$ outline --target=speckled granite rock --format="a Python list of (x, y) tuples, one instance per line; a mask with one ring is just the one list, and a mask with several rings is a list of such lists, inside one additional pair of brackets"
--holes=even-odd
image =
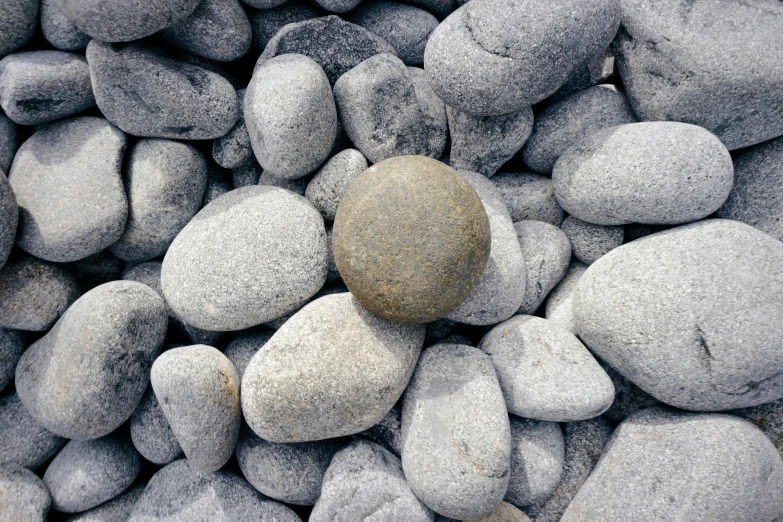
[(41, 0), (40, 9), (40, 21), (42, 33), (47, 41), (54, 47), (61, 50), (70, 51), (76, 51), (85, 49), (91, 38), (90, 36), (80, 30), (66, 14), (63, 5), (63, 0)]
[(139, 484), (130, 488), (123, 493), (104, 503), (94, 508), (77, 515), (68, 518), (66, 522), (123, 522), (127, 520), (145, 488), (147, 484)]
[(6, 465), (8, 464), (22, 466), (31, 470), (35, 470), (55, 455), (67, 441), (44, 428), (28, 414), (16, 393), (12, 392), (0, 397), (0, 464)]
[(623, 244), (624, 230), (623, 226), (597, 225), (582, 221), (573, 216), (569, 216), (563, 223), (561, 228), (568, 238), (572, 246), (573, 255), (581, 262), (590, 265), (613, 249)]
[(726, 412), (746, 419), (758, 427), (772, 442), (783, 458), (783, 398), (778, 400), (754, 407), (732, 410)]
[(237, 107), (238, 119), (234, 126), (224, 135), (213, 140), (212, 155), (215, 161), (221, 166), (228, 169), (237, 168), (252, 159), (255, 159), (247, 128), (245, 123), (244, 110), (244, 100), (246, 89), (237, 89)]
[(545, 318), (555, 323), (569, 331), (575, 334), (577, 333), (575, 321), (573, 313), (573, 292), (579, 279), (587, 269), (587, 265), (577, 260), (573, 260), (569, 266), (566, 273), (561, 280), (550, 293), (547, 300), (545, 308)]
[(170, 463), (182, 455), (183, 451), (175, 435), (151, 386), (149, 386), (137, 408), (130, 419), (130, 436), (135, 448), (146, 459), (156, 464), (162, 465)]
[(515, 229), (525, 263), (526, 269), (526, 284), (524, 300), (516, 313), (530, 315), (534, 314), (550, 292), (564, 277), (568, 268), (572, 252), (571, 243), (565, 233), (553, 225), (541, 221), (525, 220), (514, 224)]
[(5, 56), (23, 47), (30, 39), (35, 31), (37, 23), (37, 17), (39, 9), (39, 0), (7, 0), (3, 6), (3, 15), (0, 19), (0, 57)]
[(511, 454), (510, 478), (508, 490), (504, 498), (513, 505), (522, 506), (530, 505), (543, 500), (553, 493), (562, 478), (565, 459), (565, 445), (562, 431), (559, 423), (520, 418), (512, 415), (510, 417), (512, 449)]
[(319, 210), (326, 221), (333, 221), (340, 202), (351, 183), (369, 167), (367, 160), (358, 150), (350, 148), (344, 150), (333, 156), (322, 166), (308, 184), (304, 196)]
[(232, 362), (241, 378), (251, 359), (269, 340), (274, 333), (274, 330), (265, 330), (260, 332), (248, 333), (239, 335), (234, 338), (223, 351), (224, 355)]
[(14, 521), (45, 522), (51, 505), (51, 498), (45, 484), (32, 472), (27, 469), (13, 465), (2, 465), (0, 469), (0, 513), (6, 521)]
[(535, 220), (545, 222), (560, 227), (567, 215), (556, 199), (551, 179), (541, 175), (523, 172), (521, 173), (503, 173), (493, 176), (491, 180), (497, 188), (514, 222), (525, 220)]
[[(261, 9), (253, 10), (249, 14), (253, 37), (252, 50), (253, 56), (260, 56), (269, 42), (281, 28), (289, 24), (301, 22), (321, 16), (320, 11), (304, 0), (242, 0), (246, 3), (255, 7), (261, 7)], [(260, 2), (272, 2), (278, 5), (273, 7), (253, 5)]]

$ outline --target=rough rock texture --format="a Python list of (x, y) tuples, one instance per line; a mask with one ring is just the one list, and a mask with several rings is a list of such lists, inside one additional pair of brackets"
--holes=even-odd
[(325, 221), (333, 221), (341, 200), (351, 183), (369, 167), (367, 160), (357, 149), (348, 148), (331, 157), (318, 171), (308, 184), (304, 196), (320, 211)]
[(224, 135), (213, 140), (212, 155), (214, 159), (220, 166), (228, 169), (232, 169), (240, 166), (252, 159), (255, 159), (247, 128), (245, 123), (244, 110), (244, 101), (246, 89), (237, 89), (237, 108), (238, 118), (234, 126)]
[(76, 51), (85, 49), (91, 38), (90, 36), (80, 30), (66, 14), (63, 5), (63, 0), (41, 0), (40, 11), (40, 20), (42, 33), (47, 41), (54, 47), (61, 50), (70, 51)]
[(18, 225), (18, 217), (19, 213), (16, 198), (7, 178), (0, 168), (0, 268), (2, 268), (8, 258), (13, 247)]
[[(13, 121), (3, 114), (0, 114), (0, 170), (4, 175), (9, 172), (13, 160), (20, 143), (19, 128)], [(4, 208), (8, 205), (8, 201), (7, 197), (4, 193), (0, 200), (4, 202)], [(4, 182), (0, 179), (0, 185)]]
[(435, 15), (440, 20), (446, 17), (459, 7), (461, 4), (456, 0), (404, 0), (404, 4), (412, 5), (428, 11)]
[(545, 222), (530, 220), (524, 220), (514, 224), (515, 229), (525, 263), (526, 271), (526, 285), (524, 298), (517, 312), (519, 314), (533, 315), (544, 301), (549, 293), (564, 277), (568, 268), (572, 252), (571, 243), (565, 233), (555, 226)]
[(32, 36), (36, 28), (39, 5), (39, 0), (6, 0), (3, 5), (3, 15), (0, 19), (0, 57), (3, 57), (19, 49), (25, 45)]
[(623, 421), (629, 416), (643, 409), (656, 406), (661, 406), (662, 403), (642, 390), (607, 364), (599, 360), (599, 362), (612, 380), (615, 390), (615, 399), (611, 406), (604, 414), (604, 416), (618, 423)]
[(725, 412), (747, 419), (758, 427), (772, 442), (783, 458), (783, 398), (778, 400), (758, 406)]
[(387, 414), (384, 418), (380, 420), (377, 424), (366, 430), (353, 436), (357, 439), (368, 439), (383, 446), (397, 456), (401, 455), (402, 448), (401, 433), (401, 411), (396, 404)]
[(565, 459), (565, 445), (562, 431), (558, 423), (526, 419), (510, 416), (512, 449), (509, 487), (504, 499), (517, 507), (530, 505), (545, 499), (554, 491), (562, 477)]
[(65, 444), (66, 440), (48, 431), (39, 424), (28, 414), (16, 393), (12, 392), (0, 397), (0, 465), (12, 464), (35, 470), (55, 455)]
[(202, 208), (215, 199), (232, 190), (231, 178), (230, 173), (213, 163), (208, 162), (208, 174), (207, 185), (202, 203)]
[(260, 184), (258, 183), (263, 172), (263, 170), (254, 157), (251, 157), (251, 159), (236, 168), (232, 169), (232, 182), (234, 189)]
[[(506, 502), (501, 502), (492, 513), (484, 517), (477, 519), (471, 522), (531, 522), (527, 516), (514, 506)], [(457, 520), (435, 514), (435, 522), (459, 522)]]
[(0, 391), (7, 387), (14, 379), (15, 371), (16, 366), (20, 358), (26, 347), (23, 334), (22, 332), (12, 329), (0, 328)]
[(67, 270), (72, 273), (79, 283), (83, 293), (96, 287), (102, 284), (120, 279), (124, 267), (124, 263), (110, 252), (107, 248), (97, 253), (84, 258), (77, 261), (66, 264)]
[(313, 0), (315, 4), (330, 12), (343, 13), (350, 11), (359, 4), (362, 0)]
[(597, 225), (580, 220), (570, 215), (563, 223), (561, 228), (568, 238), (572, 246), (573, 255), (580, 261), (589, 266), (601, 257), (613, 249), (623, 244), (624, 234), (624, 228), (620, 226)]
[[(260, 176), (257, 183), (259, 185), (273, 186), (285, 189), (304, 197), (307, 184), (308, 176), (294, 180), (277, 177), (272, 173), (268, 171), (263, 171)], [(255, 163), (255, 159), (250, 161)]]
[(303, 0), (288, 0), (283, 3), (279, 0), (273, 0), (276, 6), (272, 7), (254, 5), (260, 0), (242, 0), (246, 3), (255, 7), (261, 7), (261, 9), (252, 11), (249, 15), (253, 37), (251, 53), (255, 56), (261, 55), (269, 42), (281, 28), (289, 24), (301, 22), (319, 17), (320, 13), (315, 7)]
[(600, 53), (574, 69), (569, 79), (549, 98), (552, 102), (556, 102), (579, 91), (586, 90), (594, 86), (605, 83), (619, 74), (615, 65), (615, 58), (609, 46)]
[(3, 519), (12, 522), (20, 521), (39, 522), (45, 522), (51, 505), (51, 499), (45, 484), (30, 470), (14, 465), (2, 465), (0, 469), (0, 503)]
[(533, 220), (545, 222), (560, 227), (567, 215), (556, 199), (551, 179), (541, 175), (523, 172), (521, 173), (502, 173), (492, 177), (491, 181), (495, 184), (514, 222), (525, 220)]
[(575, 321), (573, 313), (573, 292), (579, 279), (587, 269), (587, 265), (577, 260), (573, 260), (569, 266), (567, 272), (551, 292), (548, 297), (545, 308), (545, 318), (575, 334), (577, 333)]
[(145, 488), (147, 484), (139, 484), (127, 490), (123, 493), (104, 503), (94, 508), (77, 515), (68, 518), (66, 522), (123, 522), (127, 520)]
[(168, 464), (182, 455), (183, 451), (175, 435), (151, 386), (149, 386), (139, 405), (130, 419), (130, 434), (132, 442), (139, 453), (146, 459), (158, 465)]
[(249, 333), (238, 336), (233, 339), (223, 351), (224, 355), (232, 362), (241, 378), (251, 359), (269, 340), (274, 333), (271, 329), (257, 333)]

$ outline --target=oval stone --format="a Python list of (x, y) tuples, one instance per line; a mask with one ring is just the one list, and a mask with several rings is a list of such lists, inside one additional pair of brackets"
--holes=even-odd
[(12, 464), (35, 470), (57, 454), (66, 442), (66, 440), (50, 432), (44, 428), (28, 414), (16, 393), (11, 392), (0, 396), (0, 464)]
[(45, 522), (51, 505), (51, 498), (45, 484), (30, 470), (14, 465), (2, 465), (0, 469), (0, 506), (2, 506), (2, 515), (5, 520), (15, 521)]

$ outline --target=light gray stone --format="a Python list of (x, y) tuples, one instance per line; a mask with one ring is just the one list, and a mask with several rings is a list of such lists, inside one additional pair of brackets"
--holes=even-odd
[(301, 196), (305, 196), (305, 192), (308, 180), (308, 177), (301, 178), (292, 180), (278, 177), (269, 171), (263, 171), (258, 179), (257, 184), (282, 188), (292, 192)]
[(7, 0), (3, 5), (3, 15), (0, 19), (0, 57), (5, 56), (21, 48), (29, 41), (36, 29), (39, 6), (39, 0)]
[(0, 269), (4, 266), (13, 247), (18, 225), (18, 217), (19, 213), (16, 198), (8, 180), (4, 173), (0, 169)]
[(39, 522), (45, 522), (51, 505), (51, 498), (45, 484), (32, 472), (22, 467), (11, 465), (2, 465), (0, 469), (0, 514), (4, 520), (12, 521)]
[(575, 321), (573, 313), (573, 292), (579, 279), (587, 269), (587, 265), (577, 260), (573, 260), (562, 279), (549, 294), (545, 307), (545, 318), (575, 334), (577, 333)]
[(146, 484), (139, 484), (132, 487), (123, 493), (112, 499), (98, 506), (83, 513), (68, 518), (66, 522), (125, 522), (130, 515), (136, 503), (139, 499), (145, 488)]
[(554, 225), (540, 221), (524, 220), (514, 224), (515, 229), (525, 263), (526, 269), (526, 284), (524, 300), (516, 313), (530, 315), (535, 313), (544, 301), (549, 293), (564, 277), (568, 269), (572, 251), (571, 243), (565, 233)]
[(343, 13), (350, 11), (359, 4), (362, 0), (313, 0), (313, 2), (325, 10), (330, 12)]
[[(344, 293), (349, 291), (345, 284), (341, 282), (328, 283), (321, 288), (308, 302), (311, 302), (321, 297), (337, 293)], [(263, 326), (276, 330), (280, 328), (284, 323), (299, 311), (303, 307), (301, 307), (287, 314), (269, 322)], [(329, 233), (327, 229), (327, 235)]]
[(0, 397), (0, 465), (16, 465), (35, 470), (55, 455), (67, 441), (48, 431), (39, 424), (28, 414), (15, 391)]
[(757, 406), (753, 407), (734, 410), (726, 412), (743, 418), (751, 422), (759, 428), (772, 442), (783, 458), (783, 398), (778, 400)]
[(181, 456), (183, 451), (175, 435), (151, 386), (149, 386), (137, 408), (130, 419), (130, 436), (136, 450), (146, 459), (158, 465), (165, 465), (175, 460)]
[[(253, 56), (260, 56), (271, 39), (275, 36), (278, 31), (288, 24), (301, 22), (319, 17), (321, 14), (315, 7), (303, 0), (242, 0), (247, 4), (261, 9), (250, 11), (249, 16), (253, 38), (251, 52)], [(257, 5), (262, 3), (266, 5)], [(277, 4), (272, 6), (269, 4)]]
[(541, 175), (523, 172), (521, 173), (503, 173), (493, 176), (491, 180), (497, 188), (508, 209), (513, 221), (533, 220), (545, 222), (560, 227), (567, 215), (556, 199), (551, 179)]
[(379, 422), (370, 428), (358, 434), (354, 435), (354, 439), (367, 439), (379, 444), (399, 457), (402, 451), (401, 428), (401, 410), (395, 405)]
[(348, 148), (331, 157), (318, 171), (306, 187), (305, 196), (319, 211), (326, 221), (333, 221), (340, 201), (351, 182), (369, 167), (367, 160), (357, 149)]
[(515, 506), (527, 506), (543, 500), (553, 493), (562, 478), (565, 459), (565, 444), (561, 428), (558, 423), (526, 419), (510, 416), (511, 432), (511, 462), (509, 487), (504, 499)]
[(244, 375), (245, 370), (253, 356), (267, 343), (274, 333), (272, 330), (266, 330), (258, 333), (249, 333), (240, 335), (234, 338), (223, 351), (224, 355), (229, 359), (236, 369), (240, 378)]
[(572, 246), (573, 255), (580, 261), (589, 266), (610, 251), (623, 244), (624, 234), (624, 226), (597, 225), (580, 220), (573, 216), (569, 216), (564, 221), (561, 228), (568, 238)]
[(72, 20), (66, 15), (63, 5), (63, 0), (41, 0), (40, 11), (40, 21), (42, 33), (47, 41), (55, 48), (66, 51), (77, 51), (85, 49), (91, 38), (90, 36), (80, 30)]
[(26, 348), (22, 332), (12, 329), (0, 328), (0, 392), (14, 380), (15, 370), (17, 364), (22, 354)]
[(228, 169), (236, 168), (254, 158), (253, 151), (245, 121), (244, 112), (244, 101), (246, 89), (237, 89), (237, 107), (238, 119), (234, 126), (224, 135), (213, 140), (212, 155), (215, 161), (221, 166)]
[[(15, 155), (20, 143), (19, 130), (16, 124), (4, 114), (0, 114), (0, 171), (5, 175), (10, 172), (10, 168)], [(5, 194), (3, 194), (2, 201), (7, 201)], [(4, 183), (0, 178), (0, 184)]]

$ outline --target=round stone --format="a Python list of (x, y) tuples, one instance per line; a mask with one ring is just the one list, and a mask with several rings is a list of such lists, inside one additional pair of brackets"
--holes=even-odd
[(0, 466), (0, 514), (5, 521), (18, 521), (43, 522), (47, 519), (47, 515), (51, 504), (51, 498), (44, 483), (30, 470), (14, 465)]
[(16, 465), (35, 470), (58, 453), (67, 440), (50, 432), (41, 426), (27, 411), (16, 393), (12, 392), (0, 397), (0, 465)]

